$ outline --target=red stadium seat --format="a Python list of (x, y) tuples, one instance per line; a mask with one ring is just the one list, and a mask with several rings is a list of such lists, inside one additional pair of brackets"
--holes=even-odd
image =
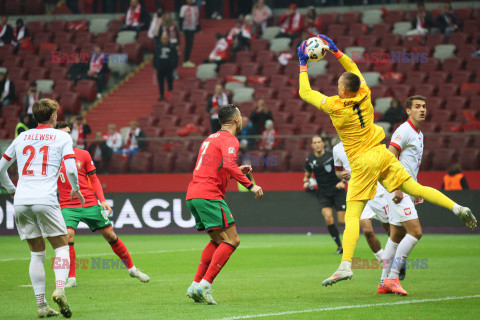
[(47, 43), (51, 42), (52, 36), (53, 35), (49, 32), (40, 32), (35, 34), (33, 39), (33, 43), (38, 46), (41, 43)]
[(311, 80), (311, 85), (320, 88), (322, 88), (327, 85), (331, 85), (335, 83), (333, 82), (336, 80), (334, 75), (332, 74), (326, 73), (328, 74), (323, 74), (316, 76), (314, 80)]
[(2, 117), (6, 119), (8, 119), (15, 118), (19, 116), (22, 109), (22, 107), (15, 105), (8, 105), (2, 107)]
[(55, 92), (61, 94), (65, 92), (73, 91), (73, 88), (74, 82), (69, 80), (57, 80), (59, 81), (55, 81), (55, 85), (54, 90)]
[[(64, 109), (66, 111), (70, 113), (71, 114), (75, 115), (79, 113), (81, 109), (81, 102), (77, 93), (73, 92), (60, 92), (60, 96), (61, 105)], [(54, 92), (59, 93), (58, 90)]]
[(300, 99), (287, 99), (289, 100), (285, 100), (285, 103), (284, 110), (287, 110), (294, 113), (301, 112), (305, 110), (306, 103)]
[(461, 69), (462, 61), (456, 57), (452, 57), (452, 58), (446, 58), (443, 64), (443, 71), (448, 72), (452, 72), (457, 71)]
[(127, 173), (128, 167), (128, 157), (121, 154), (113, 154), (108, 168), (109, 173), (118, 174), (123, 174)]
[(122, 51), (128, 55), (128, 61), (132, 62), (135, 64), (139, 64), (143, 59), (143, 54), (141, 50), (141, 45), (138, 43), (128, 43), (130, 44), (125, 44)]
[(337, 39), (341, 36), (346, 34), (347, 26), (347, 24), (343, 24), (343, 23), (341, 24), (332, 24), (328, 26), (329, 34), (331, 37), (332, 38), (338, 41)]
[(349, 30), (348, 34), (351, 36), (358, 37), (356, 38), (363, 36), (367, 34), (368, 30), (368, 26), (361, 23), (354, 23), (349, 26)]
[(431, 58), (429, 57), (427, 62), (423, 63), (419, 63), (419, 71), (428, 72), (439, 70), (440, 62), (441, 61), (437, 58)]
[(461, 150), (462, 154), (466, 154), (469, 156), (459, 156), (458, 160), (463, 170), (476, 170), (480, 168), (480, 150), (477, 148), (470, 148)]
[(474, 57), (476, 58), (471, 58), (466, 62), (465, 69), (469, 71), (475, 72), (479, 78), (480, 74), (480, 57)]
[(449, 122), (453, 119), (454, 113), (450, 110), (437, 110), (429, 115), (431, 115), (431, 121), (438, 123), (444, 123)]
[(357, 37), (356, 41), (358, 46), (361, 46), (366, 48), (375, 47), (376, 47), (379, 41), (377, 40), (379, 40), (376, 36), (370, 35), (365, 35)]
[(299, 172), (304, 172), (305, 162), (306, 164), (306, 158), (308, 157), (309, 153), (308, 151), (295, 151), (297, 152), (292, 152), (290, 160), (290, 171)]
[(439, 84), (437, 96), (441, 97), (446, 98), (457, 95), (459, 90), (459, 86), (455, 84), (441, 84), (440, 86)]
[(466, 7), (468, 8), (459, 8), (455, 9), (455, 14), (457, 17), (457, 18), (461, 25), (464, 23), (462, 22), (473, 18), (473, 10), (474, 9)]
[[(478, 31), (479, 29), (478, 20), (466, 20), (463, 25), (463, 30), (469, 33), (470, 34), (472, 34)], [(476, 18), (478, 19), (478, 17)]]
[(260, 66), (259, 64), (255, 63), (245, 63), (241, 65), (241, 69), (240, 74), (246, 76), (254, 76), (259, 74)]
[(152, 171), (152, 162), (153, 158), (152, 154), (145, 152), (139, 152), (141, 153), (134, 154), (131, 159), (130, 168), (130, 172), (135, 173), (148, 173)]
[(96, 98), (97, 92), (95, 88), (97, 83), (93, 80), (81, 80), (77, 82), (76, 87), (76, 92), (82, 100), (83, 98), (89, 102), (93, 102)]
[(78, 51), (78, 47), (76, 44), (72, 43), (65, 43), (67, 44), (63, 44), (60, 46), (60, 50), (62, 53), (66, 53), (70, 55), (68, 56), (71, 56), (71, 54), (76, 52)]
[(398, 9), (400, 10), (391, 10), (387, 11), (385, 16), (384, 19), (384, 20), (390, 22), (388, 23), (402, 22), (405, 16), (405, 10)]
[(283, 172), (288, 171), (289, 165), (289, 154), (287, 151), (279, 150), (273, 150), (268, 153), (267, 170), (273, 172)]
[(339, 19), (339, 14), (335, 12), (331, 12), (327, 13), (324, 13), (319, 15), (320, 18), (322, 22), (322, 28), (324, 24), (327, 28), (328, 26), (333, 24), (338, 23)]
[(448, 148), (438, 148), (434, 150), (431, 150), (435, 153), (432, 159), (432, 168), (435, 170), (443, 170), (441, 171), (448, 169), (456, 160), (456, 150), (455, 150)]
[(311, 123), (307, 124), (304, 124), (299, 127), (299, 134), (302, 135), (315, 135), (319, 134), (320, 130), (324, 129), (323, 128), (323, 126), (317, 123)]
[(435, 84), (433, 85), (438, 85), (446, 83), (448, 78), (448, 72), (442, 71), (431, 71), (433, 72), (429, 72), (428, 83)]
[(172, 95), (174, 95), (170, 98), (166, 98), (169, 100), (182, 101), (186, 101), (189, 95), (189, 91), (185, 90), (178, 90), (174, 88), (173, 92), (172, 90)]
[(411, 63), (397, 63), (396, 66), (397, 71), (402, 73), (406, 73), (410, 72), (415, 71), (416, 65), (417, 64), (413, 63), (409, 62)]
[(270, 77), (277, 74), (281, 74), (281, 69), (282, 65), (279, 63), (274, 61), (270, 61), (262, 65), (263, 69), (262, 74), (265, 76)]
[(236, 75), (238, 72), (238, 65), (233, 63), (225, 63), (220, 66), (218, 77), (219, 76), (220, 78), (224, 78), (228, 75)]
[(34, 56), (30, 58), (25, 60), (23, 64), (23, 67), (27, 69), (31, 69), (36, 67), (40, 67), (42, 65), (43, 59), (42, 57), (38, 56)]
[(162, 152), (164, 153), (156, 153), (154, 154), (153, 163), (153, 172), (156, 173), (170, 173), (173, 171), (174, 165), (175, 155), (172, 153), (166, 152)]
[(251, 63), (254, 55), (252, 52), (245, 51), (241, 51), (236, 54), (235, 61), (237, 64), (242, 65), (246, 63)]
[(460, 86), (464, 83), (467, 83), (471, 81), (473, 77), (473, 75), (472, 71), (466, 70), (460, 70), (452, 72), (452, 74), (451, 83), (456, 84)]
[(140, 31), (140, 32), (137, 39), (137, 43), (140, 44), (141, 49), (151, 51), (153, 51), (154, 47), (154, 40), (148, 37), (148, 32), (146, 31)]
[(75, 35), (75, 41), (74, 39), (75, 44), (79, 45), (79, 46), (85, 43), (89, 43), (93, 41), (93, 34), (87, 31), (82, 31), (84, 32), (77, 32)]
[(425, 45), (432, 48), (433, 47), (437, 46), (435, 45), (443, 44), (445, 40), (445, 35), (443, 34), (438, 33), (434, 34), (430, 33), (431, 34), (427, 34), (427, 39)]
[(219, 85), (223, 85), (223, 81), (220, 79), (214, 78), (212, 79), (206, 79), (204, 84), (203, 89), (209, 92), (213, 92), (215, 89), (216, 85), (221, 84)]
[(274, 123), (280, 125), (288, 123), (291, 123), (292, 115), (293, 114), (289, 111), (280, 111), (282, 112), (277, 112), (274, 116)]
[[(377, 36), (377, 37), (385, 39), (385, 38), (390, 36), (390, 29), (391, 29), (390, 25), (384, 23), (380, 23), (373, 26), (371, 31), (371, 35)], [(397, 39), (398, 41), (394, 44), (399, 44), (399, 40)]]
[(85, 44), (81, 44), (80, 49), (80, 53), (87, 53), (90, 60), (91, 54), (94, 50), (95, 44), (93, 43), (83, 43)]
[[(301, 138), (302, 139), (294, 138), (289, 138), (284, 140), (284, 149), (290, 153), (295, 152), (293, 151), (303, 150), (305, 146), (305, 139)], [(283, 134), (281, 131), (280, 134)]]
[(114, 42), (110, 42), (103, 45), (103, 51), (109, 53), (109, 54), (114, 53), (120, 53), (122, 52), (122, 48), (120, 44)]
[(114, 33), (110, 32), (103, 32), (98, 34), (95, 40), (95, 43), (101, 45), (101, 46), (105, 44), (106, 43), (111, 43), (115, 41), (115, 39), (116, 35)]
[(115, 34), (117, 34), (120, 28), (124, 23), (124, 19), (119, 19), (111, 21), (109, 27), (109, 31)]
[(420, 171), (426, 171), (431, 170), (432, 154), (432, 152), (428, 150), (424, 150), (421, 163), (420, 166)]
[(376, 85), (378, 86), (374, 86), (370, 87), (372, 94), (372, 100), (383, 97), (387, 97), (389, 95), (388, 92), (388, 87), (383, 85)]
[(52, 32), (61, 32), (66, 31), (67, 21), (65, 20), (51, 20), (49, 24), (49, 30)]
[(161, 137), (163, 132), (161, 127), (148, 127), (144, 129), (144, 130), (146, 137), (154, 138), (159, 137)]
[(175, 167), (173, 171), (175, 172), (182, 173), (191, 173), (193, 170), (195, 166), (197, 158), (197, 154), (195, 153), (187, 153), (178, 158), (177, 159), (175, 163)]
[[(387, 61), (383, 63), (375, 63), (373, 69), (374, 72), (378, 72), (382, 74), (385, 73), (392, 72), (394, 67), (392, 62), (391, 61)], [(359, 65), (363, 65), (365, 64), (361, 64)]]
[[(250, 49), (252, 52), (256, 52), (258, 53), (259, 51), (268, 50), (269, 48), (269, 41), (265, 39), (255, 39), (251, 41)], [(257, 61), (257, 62), (261, 63), (258, 61)]]
[(358, 11), (349, 11), (342, 14), (342, 23), (347, 25), (351, 25), (356, 23), (360, 23), (361, 21), (361, 19), (362, 13)]
[(190, 101), (196, 105), (198, 109), (198, 107), (204, 108), (207, 98), (209, 94), (210, 93), (206, 91), (201, 89), (193, 89), (191, 92), (190, 97)]
[(46, 31), (46, 22), (42, 20), (35, 20), (37, 21), (32, 21), (28, 23), (28, 28), (30, 33), (36, 35), (34, 34), (40, 33)]
[(355, 46), (355, 37), (353, 36), (342, 35), (338, 35), (336, 38), (336, 43), (342, 47), (343, 48), (351, 47)]
[(40, 67), (34, 67), (30, 69), (28, 79), (30, 81), (35, 81), (41, 79), (47, 79), (48, 70), (46, 68)]
[(190, 114), (195, 112), (195, 107), (192, 103), (188, 102), (184, 102), (180, 101), (181, 102), (176, 102), (173, 104), (173, 108), (171, 111), (173, 115), (181, 116)]
[(283, 89), (279, 89), (279, 93), (277, 95), (278, 99), (284, 100), (291, 99), (298, 97), (298, 89), (289, 87), (287, 87), (282, 90)]
[(73, 33), (69, 32), (58, 32), (54, 34), (55, 37), (54, 42), (58, 44), (59, 46), (72, 42), (73, 37)]
[(438, 148), (446, 147), (445, 142), (445, 138), (444, 136), (436, 135), (429, 135), (424, 138), (425, 149), (432, 150)]
[(461, 32), (456, 32), (450, 34), (449, 44), (453, 44), (458, 48), (467, 43), (468, 35), (468, 34)]
[(473, 143), (473, 139), (472, 136), (469, 136), (462, 134), (458, 135), (457, 135), (450, 137), (449, 143), (449, 147), (460, 151), (463, 149), (471, 147)]
[(7, 56), (3, 61), (3, 66), (7, 68), (18, 67), (22, 67), (23, 59), (23, 58), (19, 56), (11, 55), (12, 56)]
[(270, 62), (275, 61), (275, 54), (273, 51), (269, 51), (268, 49), (266, 50), (262, 50), (257, 52), (257, 55), (255, 61), (256, 62), (261, 65), (265, 65), (265, 64)]
[(24, 8), (25, 8), (25, 13), (28, 15), (36, 15), (45, 14), (45, 5), (44, 1), (40, 0), (26, 0)]
[(270, 87), (278, 89), (278, 90), (282, 90), (289, 85), (289, 77), (285, 75), (275, 75), (271, 77), (270, 86)]
[(5, 14), (8, 15), (20, 15), (23, 13), (22, 10), (22, 2), (18, 1), (6, 1), (5, 4)]
[(417, 71), (411, 71), (407, 73), (407, 77), (405, 81), (405, 84), (408, 84), (414, 86), (419, 85), (425, 83), (426, 78), (427, 74), (423, 72)]
[(254, 97), (256, 99), (264, 98), (265, 99), (274, 99), (275, 97), (276, 92), (275, 88), (272, 88), (267, 87), (263, 88), (259, 88), (255, 90)]
[(456, 111), (454, 110), (460, 111), (461, 109), (465, 109), (467, 105), (467, 100), (469, 100), (465, 97), (459, 96), (454, 96), (450, 97), (447, 97), (446, 99), (446, 103), (445, 108), (449, 110)]
[(437, 87), (433, 84), (425, 83), (421, 84), (415, 85), (413, 87), (413, 94), (416, 94), (421, 95), (427, 97), (432, 97), (436, 88)]
[[(476, 50), (476, 46), (471, 44), (465, 44), (457, 48), (457, 53), (455, 58), (457, 59), (464, 60), (469, 59), (474, 51)], [(453, 58), (448, 58), (451, 59)]]
[(438, 124), (433, 122), (428, 121), (422, 124), (422, 132), (430, 132), (428, 133), (438, 132), (439, 130), (440, 129)]
[(15, 94), (19, 102), (23, 102), (23, 98), (26, 92), (28, 91), (30, 82), (26, 80), (17, 80), (14, 82), (15, 88)]
[(395, 86), (392, 91), (392, 93), (394, 96), (395, 97), (401, 101), (403, 101), (408, 97), (410, 96), (413, 88), (411, 85), (405, 84), (401, 84), (396, 86)]
[(440, 97), (428, 97), (427, 100), (427, 109), (436, 110), (440, 109), (442, 108), (444, 103), (444, 99)]
[(304, 112), (297, 112), (293, 113), (293, 118), (292, 123), (302, 126), (313, 122), (314, 124), (315, 120), (315, 117), (313, 113), (306, 111), (302, 111)]

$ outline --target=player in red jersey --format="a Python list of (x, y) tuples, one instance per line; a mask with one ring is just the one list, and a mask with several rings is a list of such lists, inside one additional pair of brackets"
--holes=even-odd
[[(84, 222), (88, 225), (92, 232), (98, 230), (110, 245), (112, 249), (123, 262), (128, 269), (130, 276), (138, 278), (141, 282), (148, 282), (150, 277), (136, 269), (127, 248), (114, 232), (110, 221), (103, 210), (108, 210), (111, 215), (112, 209), (105, 200), (102, 188), (99, 180), (95, 173), (96, 169), (94, 165), (90, 154), (85, 150), (74, 148), (74, 150), (78, 173), (80, 189), (85, 198), (85, 204), (82, 208), (78, 199), (71, 199), (70, 195), (71, 187), (69, 182), (65, 177), (65, 166), (63, 162), (60, 171), (60, 175), (58, 181), (58, 186), (61, 210), (67, 227), (68, 235), (68, 242), (70, 253), (70, 269), (67, 282), (66, 287), (72, 287), (76, 286), (75, 268), (75, 260), (76, 256), (74, 246), (74, 242), (75, 232), (80, 221)], [(71, 129), (69, 124), (65, 122), (59, 122), (55, 127), (60, 130), (69, 133)], [(100, 199), (101, 207), (97, 204)]]
[(236, 229), (234, 220), (229, 208), (224, 200), (226, 187), (229, 178), (233, 178), (255, 194), (255, 199), (260, 199), (264, 196), (261, 187), (253, 184), (246, 176), (253, 169), (248, 165), (238, 167), (237, 162), (239, 143), (235, 135), (242, 131), (242, 118), (239, 109), (233, 104), (220, 106), (218, 112), (221, 129), (207, 138), (201, 145), (193, 175), (193, 178), (188, 187), (186, 199), (187, 204), (195, 219), (198, 231), (207, 231), (211, 240), (202, 252), (200, 262), (193, 282), (187, 291), (187, 296), (198, 302), (202, 301), (208, 304), (216, 304), (212, 296), (211, 284), (224, 265), (238, 246), (240, 242)]

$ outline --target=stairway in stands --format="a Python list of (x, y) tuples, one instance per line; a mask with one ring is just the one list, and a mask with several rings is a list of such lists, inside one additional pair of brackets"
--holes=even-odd
[[(156, 74), (151, 61), (142, 67), (128, 79), (120, 85), (97, 105), (87, 113), (87, 120), (93, 132), (101, 131), (102, 133), (106, 133), (108, 124), (112, 123), (116, 124), (118, 130), (123, 127), (129, 126), (129, 121), (151, 115), (152, 106), (157, 102), (159, 95)], [(196, 34), (191, 57), (192, 63), (201, 64), (207, 58), (215, 43), (215, 34), (218, 32), (226, 33), (234, 24), (235, 20), (228, 20), (206, 20), (202, 21), (202, 31)], [(184, 81), (189, 77), (195, 77), (196, 72), (196, 68), (182, 68), (181, 65), (183, 61), (183, 50), (184, 41), (182, 41), (182, 46), (180, 50), (180, 61), (178, 71), (181, 80), (174, 81), (174, 88), (176, 83)]]

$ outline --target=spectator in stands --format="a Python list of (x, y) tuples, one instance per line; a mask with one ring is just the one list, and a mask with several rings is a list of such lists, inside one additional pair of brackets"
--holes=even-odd
[(316, 36), (321, 33), (322, 29), (322, 27), (321, 29), (322, 23), (321, 19), (317, 14), (314, 6), (310, 6), (308, 9), (305, 20), (305, 30), (307, 30), (310, 36), (311, 37)]
[(214, 48), (211, 52), (209, 56), (210, 57), (203, 62), (208, 63), (216, 63), (217, 65), (217, 72), (219, 67), (222, 63), (223, 63), (229, 60), (229, 49), (228, 51), (229, 46), (227, 41), (223, 36), (221, 33), (217, 33), (216, 36), (217, 41)]
[(253, 126), (249, 119), (246, 117), (242, 117), (242, 129), (241, 133), (237, 135), (237, 137), (239, 141), (239, 149), (243, 152), (245, 152), (253, 148), (253, 143), (252, 138), (248, 138), (245, 136), (249, 136), (254, 135), (253, 129), (254, 130)]
[(254, 28), (253, 33), (256, 33), (258, 29), (263, 30), (267, 27), (268, 19), (273, 16), (272, 15), (272, 10), (266, 5), (264, 0), (258, 0), (258, 2), (257, 3), (253, 5), (252, 14), (254, 24)]
[(297, 9), (297, 4), (290, 4), (289, 8), (285, 14), (280, 17), (278, 21), (281, 27), (281, 33), (276, 38), (286, 37), (292, 39), (292, 40), (298, 37), (304, 25), (303, 18), (299, 11)]
[(88, 151), (91, 156), (98, 173), (104, 172), (107, 167), (112, 155), (113, 151), (107, 144), (103, 138), (101, 132), (96, 132), (95, 141), (88, 147)]
[(29, 29), (24, 25), (24, 20), (19, 18), (16, 22), (16, 26), (13, 30), (13, 38), (11, 42), (13, 45), (18, 46), (20, 45), (20, 41), (23, 39), (30, 37)]
[(442, 33), (446, 34), (446, 40), (448, 43), (449, 37), (451, 32), (458, 30), (459, 28), (457, 24), (457, 19), (456, 14), (455, 14), (449, 1), (446, 1), (443, 6), (442, 11), (436, 18), (437, 25), (440, 29)]
[(29, 130), (29, 127), (27, 125), (29, 121), (29, 116), (25, 113), (20, 116), (19, 122), (16, 127), (15, 130), (15, 139), (21, 133)]
[(265, 121), (265, 129), (262, 134), (262, 138), (259, 144), (259, 149), (262, 150), (268, 151), (272, 150), (276, 147), (278, 143), (278, 139), (276, 137), (278, 134), (277, 130), (275, 130), (273, 122), (271, 119)]
[(453, 164), (448, 170), (448, 174), (446, 174), (443, 178), (443, 182), (441, 188), (441, 190), (449, 191), (456, 190), (468, 190), (469, 188), (468, 184), (465, 177), (464, 176), (461, 172), (462, 170), (460, 164), (456, 163), (458, 164)]
[(8, 78), (6, 72), (2, 71), (0, 71), (0, 107), (2, 106), (6, 106), (13, 102), (15, 99), (15, 86), (13, 82)]
[(216, 85), (214, 94), (208, 98), (207, 106), (207, 110), (210, 114), (210, 118), (212, 131), (214, 133), (221, 129), (221, 125), (218, 119), (218, 109), (220, 106), (229, 104), (228, 98), (226, 94), (223, 89), (223, 86), (220, 84)]
[(194, 37), (195, 33), (200, 30), (199, 17), (200, 17), (198, 7), (195, 5), (193, 0), (186, 0), (186, 4), (181, 7), (179, 15), (181, 28), (184, 33), (185, 39), (185, 45), (184, 60), (183, 67), (195, 67), (194, 63), (190, 61), (191, 52), (193, 47)]
[(79, 9), (79, 0), (65, 0), (65, 5), (66, 3), (67, 8), (71, 10), (73, 14), (77, 14), (81, 13)]
[(160, 30), (162, 26), (163, 19), (164, 9), (163, 5), (160, 4), (157, 9), (157, 11), (150, 25), (148, 32), (148, 37), (153, 39), (156, 41), (160, 41), (160, 37), (161, 33)]
[(264, 99), (262, 98), (258, 100), (257, 105), (257, 109), (253, 110), (250, 116), (250, 121), (252, 122), (253, 128), (253, 133), (257, 135), (259, 135), (263, 133), (264, 129), (264, 125), (266, 120), (273, 120), (273, 117), (271, 112), (267, 107)]
[(37, 125), (37, 123), (33, 116), (33, 110), (32, 112), (33, 105), (35, 102), (43, 98), (43, 93), (38, 90), (37, 85), (35, 81), (34, 81), (30, 83), (29, 88), (23, 99), (23, 105), (25, 109), (26, 114), (29, 116), (29, 120), (28, 124), (29, 128), (35, 128)]
[(0, 21), (0, 46), (2, 46), (6, 44), (10, 44), (13, 39), (13, 30), (11, 26), (7, 24), (8, 20), (8, 17), (4, 15), (5, 16), (1, 16)]
[(130, 5), (127, 11), (124, 25), (118, 31), (124, 31), (129, 30), (138, 32), (147, 29), (148, 27), (147, 15), (144, 9), (138, 0), (130, 0)]
[(397, 99), (393, 99), (391, 102), (391, 106), (387, 110), (382, 116), (380, 119), (381, 122), (386, 122), (390, 123), (392, 127), (395, 123), (406, 120), (407, 116), (406, 111), (402, 107), (400, 101)]
[(114, 124), (109, 124), (107, 134), (102, 138), (106, 141), (106, 145), (110, 148), (111, 148), (114, 153), (121, 152), (122, 144), (122, 137), (120, 133), (116, 130), (116, 125)]
[(245, 47), (249, 48), (251, 39), (251, 30), (246, 22), (242, 20), (237, 20), (235, 25), (229, 32), (227, 36), (227, 41), (230, 47), (231, 52), (235, 53), (241, 50)]
[(423, 2), (419, 2), (417, 6), (418, 11), (415, 16), (411, 21), (412, 30), (407, 32), (407, 36), (425, 36), (430, 30), (430, 29), (434, 27), (434, 21), (431, 13), (427, 11)]
[(87, 74), (84, 78), (96, 81), (96, 86), (98, 98), (100, 98), (105, 86), (105, 76), (108, 71), (107, 59), (105, 59), (105, 54), (103, 54), (99, 45), (95, 45), (94, 50), (91, 57)]
[(72, 57), (73, 62), (68, 71), (68, 78), (76, 83), (78, 81), (83, 79), (88, 75), (89, 65), (85, 63), (81, 62), (80, 58), (77, 54)]
[(177, 27), (175, 22), (172, 18), (170, 13), (166, 12), (163, 16), (163, 19), (161, 27), (161, 34), (167, 34), (169, 37), (169, 41), (172, 45), (176, 46), (177, 52), (180, 48), (180, 35)]
[(145, 134), (138, 126), (138, 121), (130, 121), (130, 127), (125, 137), (123, 149), (123, 153), (131, 155), (138, 153), (145, 145)]
[(155, 45), (154, 52), (154, 56), (153, 65), (157, 72), (157, 76), (160, 94), (159, 102), (165, 99), (164, 86), (165, 79), (167, 81), (168, 89), (170, 93), (173, 89), (173, 71), (177, 68), (178, 64), (178, 53), (175, 46), (169, 42), (169, 37), (166, 33), (161, 36), (161, 41)]
[(81, 116), (76, 116), (72, 124), (71, 135), (73, 142), (74, 147), (76, 147), (80, 149), (87, 149), (87, 136), (91, 133), (91, 129), (87, 122), (85, 118)]

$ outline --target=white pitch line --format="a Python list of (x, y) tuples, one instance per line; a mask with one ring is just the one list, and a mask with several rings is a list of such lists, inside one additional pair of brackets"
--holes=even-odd
[[(170, 253), (179, 252), (198, 251), (204, 249), (202, 248), (192, 248), (188, 249), (180, 249), (170, 250), (148, 251), (134, 252), (130, 253), (133, 255), (140, 254), (153, 254)], [(81, 254), (75, 256), (77, 257), (93, 257), (110, 255), (114, 254), (111, 250), (110, 252), (103, 253), (99, 253)], [(0, 262), (30, 260), (30, 257), (25, 257), (21, 258), (8, 258), (0, 259)], [(270, 248), (274, 246), (268, 245), (265, 246), (241, 246), (240, 249)]]
[(452, 300), (456, 300), (476, 298), (480, 298), (480, 295), (471, 295), (469, 296), (461, 296), (453, 297), (435, 298), (429, 299), (411, 300), (386, 303), (369, 304), (357, 305), (344, 306), (336, 307), (322, 308), (302, 310), (292, 311), (287, 311), (275, 313), (269, 313), (253, 315), (237, 316), (218, 319), (216, 320), (224, 320), (247, 319), (274, 316), (278, 316), (296, 314), (330, 311), (349, 309), (364, 308), (370, 307), (389, 306), (410, 304), (431, 302)]

